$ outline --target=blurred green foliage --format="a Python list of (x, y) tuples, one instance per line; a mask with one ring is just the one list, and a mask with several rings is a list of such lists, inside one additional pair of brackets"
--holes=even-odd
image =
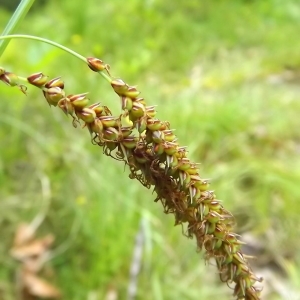
[(6, 9), (12, 11), (14, 11), (17, 7), (20, 1), (18, 0), (1, 0), (0, 4), (0, 8), (2, 9)]
[[(300, 290), (299, 234), (300, 190), (298, 186), (300, 177), (299, 85), (300, 81), (300, 8), (298, 0), (236, 1), (206, 1), (192, 0), (177, 2), (168, 0), (96, 1), (53, 0), (31, 13), (19, 29), (19, 33), (39, 35), (61, 43), (86, 56), (97, 56), (111, 65), (113, 75), (120, 77), (132, 85), (137, 84), (149, 104), (158, 104), (158, 118), (170, 121), (182, 145), (188, 145), (191, 157), (201, 163), (202, 177), (212, 179), (212, 185), (217, 195), (236, 216), (238, 232), (257, 238), (262, 245), (262, 250), (253, 262), (259, 274), (273, 274), (285, 289), (279, 289), (267, 276), (265, 292), (269, 299), (295, 299)], [(13, 280), (16, 266), (9, 253), (14, 233), (20, 222), (29, 221), (41, 212), (45, 212), (45, 219), (39, 231), (41, 235), (51, 231), (56, 237), (56, 255), (50, 263), (56, 274), (52, 279), (63, 291), (64, 299), (105, 299), (109, 290), (116, 290), (119, 299), (126, 299), (130, 268), (135, 239), (141, 220), (145, 223), (145, 245), (142, 266), (138, 281), (138, 299), (207, 299), (213, 298), (231, 299), (230, 290), (220, 284), (214, 267), (205, 265), (194, 244), (181, 235), (181, 229), (173, 226), (173, 217), (164, 215), (161, 206), (153, 203), (154, 196), (136, 182), (130, 180), (122, 165), (103, 155), (101, 149), (91, 145), (87, 131), (73, 128), (69, 119), (56, 109), (50, 109), (39, 92), (30, 87), (27, 98), (17, 90), (1, 85), (0, 151), (0, 225), (2, 240), (0, 246), (0, 299), (15, 299)], [(52, 77), (63, 76), (68, 94), (89, 91), (92, 102), (101, 101), (119, 115), (119, 101), (106, 82), (73, 58), (47, 45), (23, 40), (12, 41), (1, 59), (1, 66), (23, 77), (40, 70)], [(0, 10), (0, 27), (4, 27), (10, 16), (6, 10)]]

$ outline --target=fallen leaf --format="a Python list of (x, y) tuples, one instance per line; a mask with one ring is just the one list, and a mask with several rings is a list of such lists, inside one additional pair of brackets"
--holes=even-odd
[(13, 243), (15, 247), (22, 245), (28, 242), (33, 239), (35, 234), (35, 230), (30, 224), (26, 223), (21, 223), (23, 224), (20, 224), (16, 231), (15, 237), (14, 239), (14, 243)]
[(18, 260), (24, 261), (28, 258), (36, 258), (46, 252), (53, 242), (54, 240), (54, 236), (52, 235), (48, 235), (42, 239), (37, 239), (32, 241), (32, 242), (19, 246), (13, 247), (10, 252), (12, 257)]
[(22, 275), (24, 289), (25, 288), (31, 295), (38, 297), (45, 298), (52, 298), (56, 299), (60, 297), (61, 295), (60, 291), (54, 286), (49, 283), (45, 280), (29, 272), (23, 272), (23, 277)]

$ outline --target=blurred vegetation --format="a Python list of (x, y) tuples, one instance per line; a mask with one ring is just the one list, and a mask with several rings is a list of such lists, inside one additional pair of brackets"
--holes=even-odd
[(1, 8), (8, 10), (14, 11), (17, 7), (20, 1), (18, 0), (1, 0), (0, 5)]
[[(188, 145), (191, 157), (202, 164), (202, 177), (212, 179), (213, 188), (226, 207), (236, 216), (238, 233), (250, 237), (247, 250), (258, 257), (252, 261), (257, 273), (265, 277), (264, 295), (269, 299), (296, 299), (300, 291), (299, 219), (300, 141), (299, 121), (300, 63), (300, 8), (298, 0), (236, 1), (207, 1), (191, 0), (178, 2), (158, 0), (106, 1), (87, 0), (78, 2), (53, 0), (31, 13), (19, 29), (19, 33), (34, 34), (55, 40), (86, 56), (97, 56), (112, 66), (112, 74), (139, 88), (149, 104), (158, 104), (159, 118), (170, 121), (182, 145)], [(141, 271), (138, 280), (138, 299), (207, 299), (213, 298), (231, 299), (230, 290), (220, 284), (214, 266), (206, 266), (194, 243), (181, 235), (181, 228), (173, 227), (174, 219), (163, 214), (161, 205), (152, 203), (155, 197), (136, 182), (130, 180), (122, 165), (103, 155), (100, 149), (92, 145), (87, 131), (73, 128), (70, 121), (60, 112), (49, 107), (37, 90), (29, 89), (27, 98), (17, 90), (1, 85), (0, 152), (0, 226), (2, 241), (0, 245), (0, 298), (6, 300), (16, 299), (14, 281), (16, 262), (8, 255), (18, 223), (31, 220), (42, 211), (46, 218), (39, 229), (40, 235), (51, 231), (55, 236), (55, 257), (49, 263), (54, 271), (52, 280), (62, 291), (65, 299), (106, 299), (108, 292), (114, 290), (120, 299), (126, 299), (130, 266), (136, 237), (142, 220), (145, 230), (145, 246)], [(1, 60), (1, 66), (24, 77), (39, 70), (52, 77), (63, 76), (68, 92), (72, 94), (89, 91), (92, 102), (100, 101), (119, 113), (119, 101), (106, 82), (73, 58), (47, 45), (18, 39), (10, 43)], [(0, 12), (0, 28), (4, 28), (12, 13), (2, 8)]]

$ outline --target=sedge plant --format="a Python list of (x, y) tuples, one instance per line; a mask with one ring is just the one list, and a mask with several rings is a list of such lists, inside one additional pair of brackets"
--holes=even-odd
[(101, 147), (104, 154), (124, 163), (129, 168), (129, 177), (137, 180), (148, 189), (153, 189), (156, 194), (155, 202), (161, 202), (165, 213), (174, 215), (176, 225), (187, 224), (187, 237), (195, 237), (198, 249), (203, 249), (207, 260), (214, 259), (218, 270), (221, 281), (234, 288), (234, 295), (236, 299), (260, 299), (260, 291), (254, 284), (263, 280), (254, 274), (249, 264), (247, 255), (243, 254), (241, 250), (242, 243), (234, 232), (234, 217), (217, 198), (214, 192), (209, 189), (209, 181), (200, 177), (198, 164), (189, 160), (187, 147), (180, 145), (169, 122), (160, 120), (156, 116), (156, 107), (148, 105), (135, 86), (130, 86), (121, 79), (111, 76), (109, 65), (97, 58), (86, 58), (71, 50), (52, 41), (33, 36), (19, 35), (8, 35), (15, 30), (30, 8), (35, 0), (22, 0), (20, 4), (0, 37), (0, 56), (3, 52), (11, 38), (24, 38), (39, 41), (50, 44), (63, 50), (83, 61), (91, 70), (100, 74), (111, 86), (120, 99), (122, 112), (118, 116), (113, 116), (109, 108), (101, 103), (90, 104), (86, 93), (78, 94), (66, 94), (64, 81), (58, 77), (51, 79), (39, 72), (25, 77), (19, 76), (0, 67), (0, 80), (10, 86), (18, 87), (25, 95), (28, 85), (33, 86), (40, 89), (49, 105), (60, 108), (65, 114), (70, 116), (74, 127), (81, 125), (89, 130), (92, 144)]
[(187, 147), (180, 144), (169, 122), (160, 120), (157, 116), (156, 107), (148, 104), (138, 89), (111, 75), (109, 65), (97, 58), (91, 57), (86, 58), (71, 50), (52, 41), (38, 37), (25, 35), (2, 35), (0, 40), (9, 40), (13, 38), (23, 38), (45, 42), (61, 49), (80, 59), (93, 71), (100, 74), (110, 85), (119, 98), (121, 105), (121, 111), (119, 115), (113, 115), (108, 107), (100, 103), (90, 104), (87, 93), (76, 94), (66, 93), (64, 81), (59, 77), (50, 79), (44, 74), (40, 72), (23, 77), (0, 67), (0, 80), (9, 86), (18, 87), (25, 95), (28, 85), (40, 89), (48, 104), (62, 110), (71, 120), (74, 127), (81, 126), (88, 129), (92, 144), (100, 146), (104, 154), (127, 165), (130, 179), (137, 179), (144, 187), (154, 190), (156, 197), (154, 201), (162, 204), (165, 213), (174, 215), (176, 225), (185, 225), (187, 229), (186, 234), (190, 238), (195, 237), (198, 249), (204, 250), (206, 259), (215, 261), (221, 281), (233, 288), (233, 293), (236, 299), (255, 300), (260, 299), (260, 291), (255, 284), (263, 280), (256, 276), (249, 265), (248, 256), (241, 251), (242, 243), (234, 232), (234, 217), (223, 205), (217, 197), (214, 191), (209, 189), (209, 180), (202, 178), (199, 173), (198, 164), (189, 159)]

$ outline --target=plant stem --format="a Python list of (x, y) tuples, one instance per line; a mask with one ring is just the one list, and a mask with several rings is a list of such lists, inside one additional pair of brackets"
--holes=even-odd
[[(16, 35), (6, 35), (0, 36), (0, 42), (1, 44), (1, 40), (9, 40), (15, 38), (20, 38), (24, 39), (35, 40), (45, 43), (49, 44), (62, 50), (76, 57), (81, 60), (85, 63), (87, 64), (87, 59), (83, 56), (67, 47), (53, 41), (43, 38), (35, 36), (19, 34), (14, 34)], [(102, 76), (110, 83), (112, 78), (105, 73), (101, 71), (97, 72)], [(1, 56), (1, 51), (0, 54)]]
[[(5, 28), (2, 34), (3, 35), (7, 35), (13, 33), (14, 31), (20, 23), (24, 18), (33, 4), (35, 0), (22, 0), (15, 11)], [(0, 41), (0, 58), (9, 43), (9, 38), (8, 40)]]

